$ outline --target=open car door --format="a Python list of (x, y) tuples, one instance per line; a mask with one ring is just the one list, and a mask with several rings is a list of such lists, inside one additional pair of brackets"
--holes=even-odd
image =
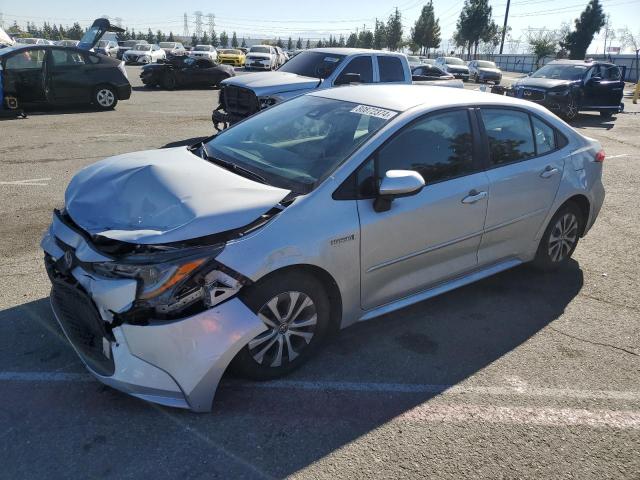
[(125, 30), (119, 27), (111, 25), (108, 19), (100, 18), (94, 21), (92, 25), (83, 36), (78, 44), (78, 48), (90, 50), (96, 45), (106, 32), (123, 33)]
[(13, 39), (0, 27), (0, 48), (6, 46), (10, 46), (14, 44), (15, 43)]

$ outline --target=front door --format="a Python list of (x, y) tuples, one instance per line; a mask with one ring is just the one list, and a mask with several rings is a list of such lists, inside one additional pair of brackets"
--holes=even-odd
[[(361, 301), (363, 309), (370, 309), (426, 289), (431, 286), (474, 269), (477, 264), (477, 252), (483, 229), (488, 197), (488, 182), (475, 153), (469, 110), (461, 109), (429, 114), (405, 127), (386, 142), (361, 170), (361, 177), (380, 178), (387, 170), (415, 170), (423, 176), (427, 185), (415, 196), (394, 199), (389, 210), (385, 212), (375, 212), (372, 199), (357, 200), (361, 227)], [(374, 183), (364, 178), (362, 184)]]
[(481, 108), (481, 115), (489, 144), (490, 167), (487, 171), (490, 183), (489, 192), (490, 198), (482, 241), (478, 255), (480, 266), (507, 259), (518, 258), (535, 248), (536, 237), (554, 201), (563, 173), (565, 159), (570, 158), (570, 152), (562, 146), (560, 134), (540, 119), (523, 111), (497, 108)]
[(585, 82), (583, 104), (584, 107), (618, 107), (621, 102), (624, 84), (621, 80), (620, 69), (614, 65), (595, 65), (590, 71)]
[(45, 49), (37, 48), (33, 48), (20, 50), (7, 58), (4, 65), (4, 86), (5, 96), (15, 96), (18, 100), (19, 104), (26, 103), (43, 102), (47, 100), (46, 89), (46, 65), (45, 60), (46, 54)]
[(90, 98), (92, 83), (88, 80), (87, 63), (87, 57), (82, 53), (74, 49), (60, 48), (50, 50), (49, 86), (52, 100), (59, 102), (72, 103), (88, 102)]

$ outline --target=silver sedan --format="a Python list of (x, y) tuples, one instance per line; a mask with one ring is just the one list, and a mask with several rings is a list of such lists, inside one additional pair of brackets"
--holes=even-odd
[(51, 302), (60, 325), (88, 369), (104, 383), (145, 400), (200, 411), (210, 411), (219, 380), (228, 367), (251, 379), (271, 379), (288, 373), (308, 359), (330, 332), (384, 314), (527, 262), (548, 271), (563, 265), (595, 221), (605, 197), (601, 178), (604, 155), (598, 142), (583, 136), (543, 108), (529, 102), (477, 92), (413, 85), (346, 86), (312, 93), (278, 104), (196, 145), (122, 155), (98, 162), (78, 172), (66, 190), (64, 211), (56, 211), (50, 228), (41, 241), (52, 285)]

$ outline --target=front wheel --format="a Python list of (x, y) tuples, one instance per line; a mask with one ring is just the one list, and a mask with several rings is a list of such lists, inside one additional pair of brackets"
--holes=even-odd
[(330, 323), (330, 305), (324, 286), (314, 277), (298, 272), (286, 272), (282, 274), (276, 274), (246, 289), (241, 296), (249, 308), (253, 310), (264, 323), (267, 329), (249, 342), (238, 354), (232, 362), (232, 369), (242, 376), (257, 380), (267, 380), (282, 376), (297, 368), (310, 358), (327, 334)]
[(576, 98), (574, 95), (570, 94), (567, 105), (562, 113), (562, 115), (566, 121), (571, 121), (577, 118), (579, 110), (578, 109), (578, 103)]
[(172, 90), (176, 88), (177, 81), (175, 75), (172, 73), (165, 73), (162, 78), (162, 87), (167, 90)]
[(541, 270), (548, 271), (555, 270), (567, 262), (577, 247), (580, 235), (583, 229), (584, 221), (583, 215), (580, 209), (576, 204), (571, 202), (560, 208), (552, 218), (542, 237), (534, 260), (533, 265)]
[(99, 87), (94, 91), (93, 98), (93, 102), (96, 107), (101, 110), (109, 110), (114, 109), (117, 104), (118, 100), (116, 93), (113, 87), (104, 85)]
[(614, 113), (612, 110), (603, 110), (599, 112), (601, 117), (607, 119), (612, 118), (612, 117)]

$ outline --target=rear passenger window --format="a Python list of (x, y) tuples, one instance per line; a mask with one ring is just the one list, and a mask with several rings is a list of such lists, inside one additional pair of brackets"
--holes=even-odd
[(553, 128), (535, 117), (532, 117), (534, 136), (538, 156), (556, 149), (555, 133)]
[(359, 74), (361, 83), (373, 83), (373, 74), (371, 57), (367, 56), (361, 56), (355, 58), (348, 63), (336, 81), (339, 81), (344, 75), (348, 73), (352, 73)]
[(473, 145), (471, 130), (467, 111), (455, 111), (431, 115), (407, 127), (390, 140), (378, 153), (378, 168), (381, 176), (387, 171), (396, 169), (407, 170), (414, 170), (421, 174), (427, 184), (437, 182), (471, 173), (475, 170), (472, 153)]
[(535, 156), (535, 150), (529, 114), (512, 110), (494, 109), (482, 109), (481, 113), (489, 143), (490, 155), (490, 160), (493, 165), (501, 165), (519, 161)]
[(400, 82), (404, 81), (404, 70), (401, 62), (398, 57), (386, 56), (377, 56), (378, 62), (380, 78), (380, 82)]

